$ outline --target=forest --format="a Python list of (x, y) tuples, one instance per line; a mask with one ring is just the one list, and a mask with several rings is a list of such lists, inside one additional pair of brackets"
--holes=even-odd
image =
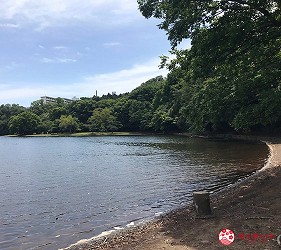
[(136, 131), (149, 132), (160, 132), (177, 131), (178, 127), (175, 123), (175, 119), (171, 119), (168, 113), (167, 107), (159, 107), (162, 100), (163, 92), (166, 81), (162, 76), (158, 76), (144, 83), (129, 93), (114, 95), (109, 94), (101, 97), (94, 96), (90, 98), (85, 97), (70, 103), (65, 103), (62, 98), (57, 98), (55, 103), (50, 103), (44, 104), (42, 99), (32, 102), (30, 107), (26, 108), (15, 104), (0, 105), (0, 135), (12, 134), (23, 135), (38, 133), (39, 134), (62, 133), (89, 132)]
[[(70, 133), (78, 131), (142, 131), (167, 133), (178, 132), (215, 133), (281, 134), (281, 1), (263, 0), (202, 0), (196, 1), (176, 0), (138, 0), (139, 9), (145, 18), (159, 18), (159, 28), (165, 30), (171, 45), (170, 57), (161, 55), (161, 67), (167, 67), (169, 71), (167, 77), (158, 76), (144, 83), (129, 93), (118, 95), (108, 95), (100, 97), (84, 98), (66, 105), (59, 97), (56, 104), (45, 104), (40, 100), (33, 102), (29, 108), (25, 108), (18, 105), (0, 105), (0, 134), (15, 134), (22, 135), (36, 133)], [(178, 45), (187, 39), (191, 39), (191, 48), (178, 49)]]

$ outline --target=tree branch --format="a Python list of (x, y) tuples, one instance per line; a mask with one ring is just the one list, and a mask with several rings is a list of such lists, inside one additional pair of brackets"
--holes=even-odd
[(281, 27), (281, 21), (279, 21), (273, 17), (273, 15), (267, 10), (266, 9), (254, 4), (252, 4), (244, 0), (230, 0), (227, 2), (232, 2), (237, 3), (242, 5), (246, 5), (250, 7), (251, 9), (259, 11), (261, 13), (272, 23), (274, 27)]

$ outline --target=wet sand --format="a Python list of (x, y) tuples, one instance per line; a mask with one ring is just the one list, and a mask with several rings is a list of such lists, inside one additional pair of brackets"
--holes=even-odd
[[(197, 218), (194, 210), (193, 205), (174, 211), (158, 219), (131, 229), (115, 232), (109, 235), (82, 241), (65, 249), (74, 250), (98, 249), (149, 250), (159, 250), (172, 249), (176, 250), (227, 249), (281, 249), (281, 245), (278, 244), (278, 236), (281, 235), (281, 141), (275, 140), (266, 140), (271, 152), (268, 162), (264, 168), (248, 178), (222, 191), (211, 195), (211, 204), (213, 211), (213, 217), (205, 219)], [(222, 245), (218, 239), (219, 232), (225, 228), (231, 229), (235, 235), (235, 240), (231, 245), (227, 246)]]

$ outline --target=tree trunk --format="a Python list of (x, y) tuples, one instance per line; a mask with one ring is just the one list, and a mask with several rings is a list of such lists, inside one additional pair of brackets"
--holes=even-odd
[(197, 215), (200, 216), (205, 216), (212, 215), (212, 213), (210, 205), (210, 201), (209, 192), (205, 191), (199, 191), (197, 192), (193, 192), (193, 198), (196, 211)]

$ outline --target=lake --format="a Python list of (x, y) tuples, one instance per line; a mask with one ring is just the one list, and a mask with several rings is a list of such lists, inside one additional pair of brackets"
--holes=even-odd
[(166, 212), (190, 203), (193, 191), (205, 189), (212, 191), (217, 191), (252, 173), (264, 165), (269, 152), (266, 145), (239, 141), (221, 141), (179, 136), (99, 136), (95, 137), (0, 137), (0, 249), (56, 249), (67, 246), (81, 239), (90, 238), (104, 231), (118, 226), (122, 227), (130, 223), (150, 219), (161, 213)]

